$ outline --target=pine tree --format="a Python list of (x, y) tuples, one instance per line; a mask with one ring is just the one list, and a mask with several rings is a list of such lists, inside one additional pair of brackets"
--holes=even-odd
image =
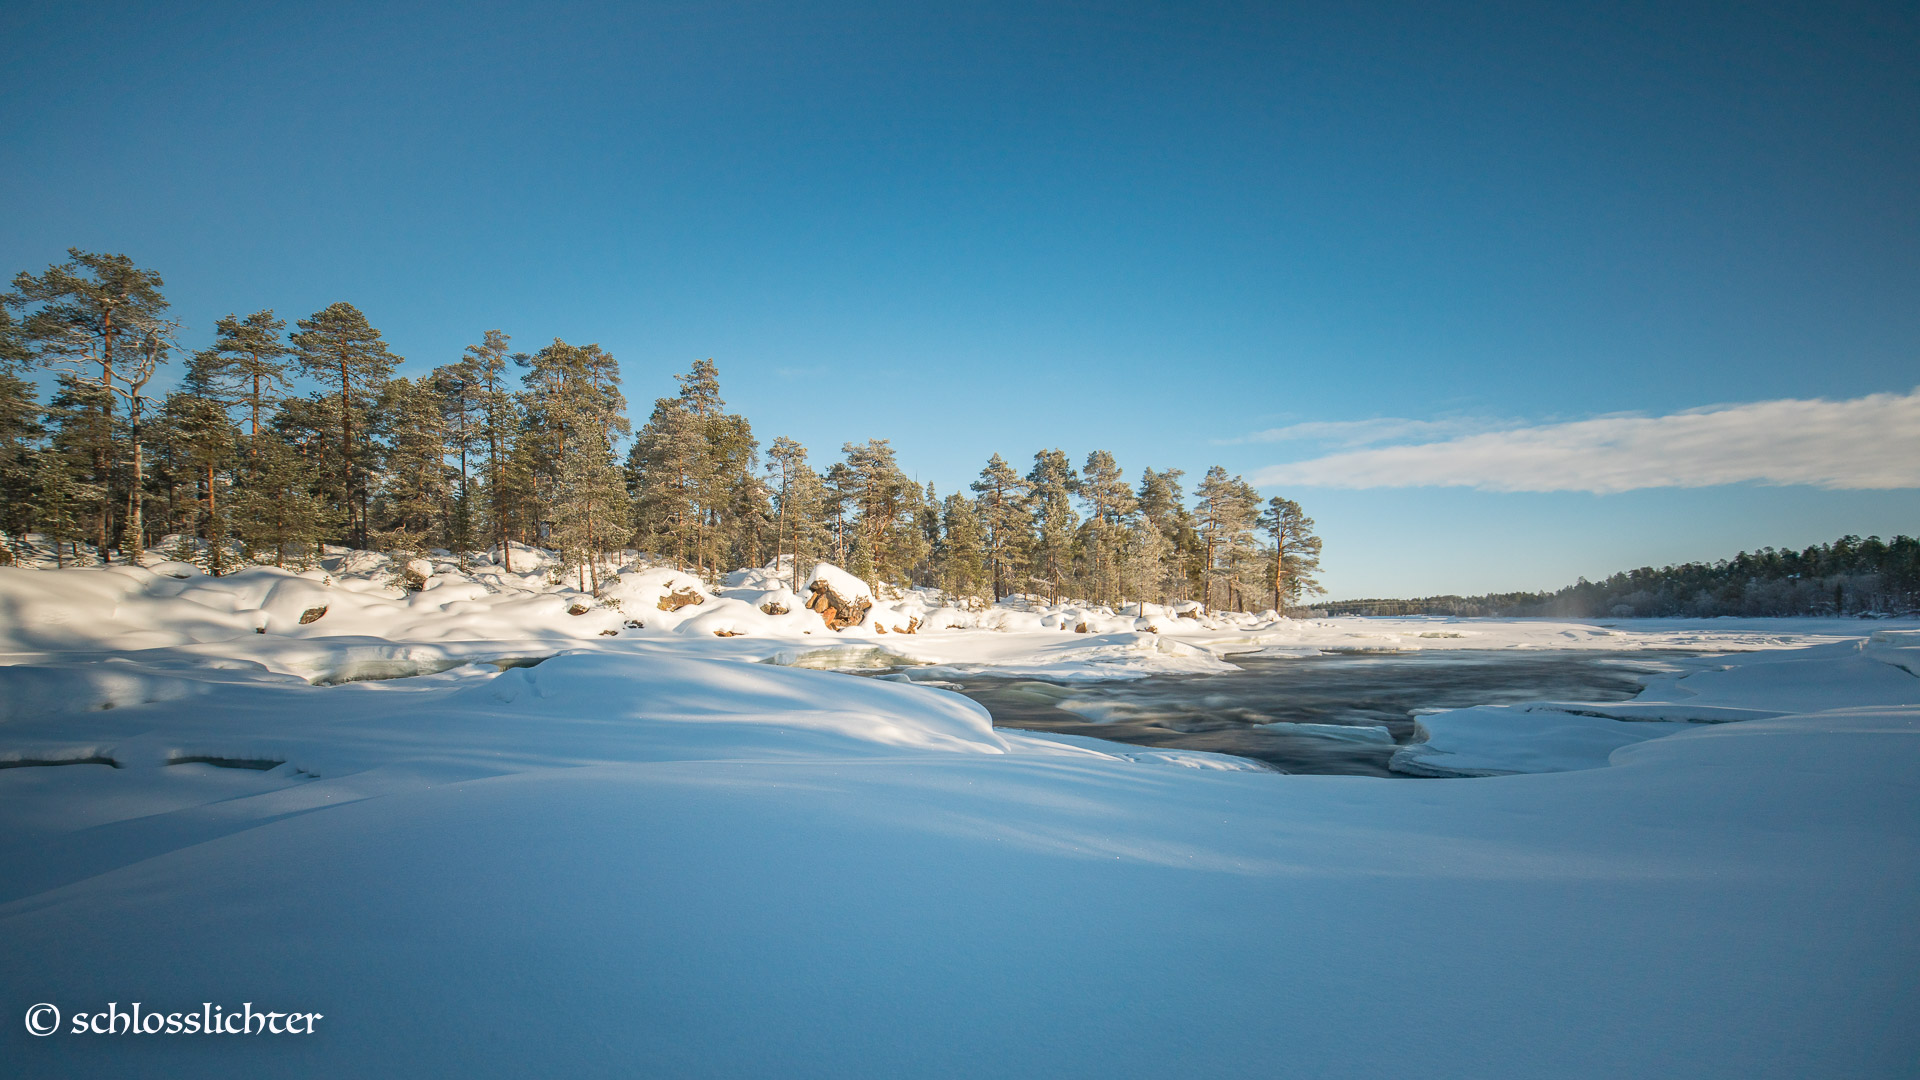
[(854, 537), (848, 570), (873, 581), (905, 581), (919, 553), (913, 515), (918, 499), (918, 486), (900, 471), (888, 440), (869, 439), (865, 444), (844, 444), (845, 467), (841, 479), (841, 490), (854, 515)]
[(1130, 520), (1138, 508), (1137, 502), (1112, 454), (1106, 451), (1094, 451), (1088, 456), (1077, 491), (1089, 512), (1081, 533), (1086, 565), (1084, 580), (1088, 598), (1097, 602), (1112, 603), (1118, 600), (1122, 585), (1120, 567)]
[(381, 547), (411, 551), (439, 545), (435, 541), (447, 541), (452, 495), (450, 471), (446, 463), (447, 433), (441, 396), (429, 381), (415, 382), (405, 377), (390, 379), (381, 389), (380, 412), (387, 435), (386, 467), (381, 475), (381, 488), (377, 504)]
[(1012, 595), (1012, 580), (1021, 563), (1021, 557), (1031, 520), (1026, 508), (1026, 483), (996, 452), (971, 487), (977, 497), (978, 515), (985, 530), (985, 557), (995, 600)]
[[(40, 422), (40, 411), (33, 385), (17, 374), (30, 361), (31, 354), (20, 328), (11, 316), (8, 297), (0, 296), (0, 531), (24, 552), (24, 534), (32, 525), (34, 491), (35, 449), (45, 432)], [(14, 562), (14, 550), (0, 545), (0, 562)]]
[(261, 310), (242, 319), (233, 313), (216, 321), (214, 345), (194, 356), (190, 366), (191, 378), (205, 386), (208, 395), (246, 410), (249, 440), (258, 439), (263, 418), (291, 384), (287, 374), (287, 360), (295, 354), (284, 340), (286, 322), (275, 318), (272, 310)]
[(1269, 533), (1272, 545), (1272, 607), (1282, 613), (1290, 606), (1297, 604), (1304, 594), (1324, 592), (1314, 575), (1319, 567), (1323, 541), (1314, 533), (1315, 521), (1305, 515), (1297, 502), (1279, 497), (1270, 499), (1259, 520), (1259, 525)]
[(57, 451), (47, 450), (34, 455), (35, 516), (39, 531), (53, 542), (57, 567), (64, 567), (65, 559), (60, 546), (64, 543), (73, 545), (76, 558), (78, 541), (84, 536), (80, 515), (83, 507), (99, 497), (94, 485), (77, 480), (70, 459)]
[(758, 445), (744, 416), (724, 412), (715, 364), (710, 359), (694, 363), (688, 375), (682, 378), (682, 399), (699, 423), (707, 460), (704, 468), (696, 470), (696, 502), (701, 512), (701, 560), (713, 575), (722, 572), (722, 559), (731, 557), (734, 562), (749, 561), (755, 518), (764, 516), (764, 494), (753, 474)]
[(473, 365), (464, 358), (458, 362), (436, 368), (425, 384), (435, 399), (446, 449), (455, 460), (454, 473), (457, 477), (444, 526), (446, 545), (458, 554), (464, 568), (466, 555), (474, 546), (475, 534), (473, 480), (470, 456), (477, 456), (485, 447), (483, 428), (485, 416), (481, 390)]
[[(799, 469), (805, 466), (807, 451), (800, 443), (785, 436), (779, 436), (770, 446), (767, 455), (767, 465), (775, 506), (775, 554), (774, 565), (778, 566), (783, 555), (798, 548), (796, 544), (788, 544), (790, 533), (788, 521), (794, 510), (792, 493)], [(795, 573), (798, 573), (796, 552)]]
[(1173, 538), (1142, 515), (1130, 522), (1123, 535), (1118, 556), (1119, 569), (1118, 574), (1124, 594), (1163, 604), (1172, 600), (1182, 579), (1179, 569), (1178, 552)]
[(225, 543), (230, 528), (222, 493), (240, 444), (230, 418), (204, 384), (191, 376), (183, 387), (167, 397), (160, 413), (161, 471), (186, 484), (192, 495), (185, 512), (173, 516), (182, 533), (202, 536), (208, 542), (204, 568), (216, 577), (230, 570)]
[(1222, 466), (1211, 467), (1198, 488), (1200, 533), (1205, 547), (1205, 570), (1204, 591), (1206, 606), (1239, 609), (1242, 603), (1242, 571), (1251, 551), (1251, 536), (1259, 506), (1258, 492), (1239, 476), (1229, 477)]
[(485, 331), (482, 344), (468, 346), (462, 359), (454, 367), (454, 374), (475, 411), (471, 423), (473, 445), (486, 456), (483, 468), (487, 533), (498, 545), (505, 570), (512, 571), (511, 542), (516, 530), (524, 528), (525, 475), (511, 470), (512, 449), (523, 420), (518, 401), (507, 381), (510, 337), (498, 329)]
[[(142, 430), (144, 389), (172, 346), (177, 325), (164, 317), (167, 304), (159, 290), (164, 283), (157, 273), (136, 267), (127, 256), (89, 253), (73, 248), (68, 262), (54, 265), (39, 277), (23, 272), (15, 276), (13, 305), (31, 307), (21, 328), (43, 364), (68, 366), (74, 378), (91, 383), (104, 391), (98, 402), (109, 430), (115, 397), (128, 403), (127, 440), (131, 447), (131, 476), (126, 483), (128, 503), (122, 542), (135, 562), (144, 540), (143, 507), (144, 461)], [(93, 447), (92, 472), (101, 502), (95, 522), (96, 547), (107, 559), (115, 460), (114, 443)]]
[(336, 400), (335, 421), (339, 433), (338, 456), (342, 488), (337, 494), (353, 544), (364, 549), (368, 544), (368, 503), (376, 456), (372, 435), (373, 419), (366, 415), (383, 385), (401, 359), (389, 351), (380, 334), (351, 303), (338, 302), (297, 323), (298, 331), (291, 339), (302, 372), (327, 387)]
[(626, 478), (639, 545), (656, 553), (671, 555), (684, 564), (694, 562), (701, 548), (702, 514), (698, 501), (710, 461), (700, 423), (681, 398), (659, 398), (648, 421), (643, 425), (628, 456)]
[(753, 473), (757, 446), (745, 417), (724, 412), (716, 367), (711, 359), (694, 362), (688, 374), (676, 376), (681, 391), (676, 397), (657, 399), (653, 412), (636, 439), (627, 462), (627, 484), (633, 504), (635, 528), (642, 544), (658, 551), (668, 551), (708, 573), (718, 573), (725, 557), (748, 558), (765, 514), (765, 494)]
[(558, 339), (532, 357), (528, 386), (529, 428), (543, 431), (547, 466), (552, 472), (548, 501), (556, 527), (554, 537), (565, 567), (581, 572), (583, 591), (597, 592), (600, 556), (627, 536), (628, 502), (613, 452), (618, 438), (629, 430), (616, 360), (597, 345), (572, 346)]
[[(98, 541), (107, 509), (106, 494), (120, 479), (114, 472), (114, 446), (124, 441), (125, 429), (112, 409), (112, 395), (95, 381), (67, 372), (60, 372), (45, 415), (50, 426), (48, 446), (36, 471), (35, 487), (46, 499), (61, 498), (60, 521), (71, 520), (75, 533), (66, 538), (76, 542), (90, 535)], [(56, 461), (62, 482), (49, 486)], [(97, 552), (104, 561), (109, 553), (96, 543)]]
[(1072, 505), (1072, 496), (1078, 489), (1078, 479), (1065, 453), (1056, 449), (1036, 453), (1034, 466), (1026, 478), (1026, 500), (1034, 526), (1033, 545), (1033, 569), (1043, 576), (1056, 603), (1062, 598), (1077, 516)]
[(962, 495), (952, 493), (941, 504), (941, 536), (938, 550), (939, 586), (957, 596), (970, 597), (991, 589), (991, 576), (986, 567), (987, 532), (974, 501)]
[(922, 488), (913, 488), (914, 497), (910, 508), (913, 524), (910, 545), (903, 555), (910, 560), (909, 581), (916, 586), (938, 586), (940, 577), (937, 561), (943, 540), (942, 531), (942, 505), (934, 484), (929, 482)]
[[(505, 460), (496, 467), (489, 465), (496, 479), (489, 481), (487, 496), (489, 514), (495, 517), (495, 526), (507, 546), (517, 538), (519, 543), (530, 543), (537, 537), (543, 513), (536, 477), (536, 467), (540, 461), (539, 434), (527, 425), (523, 416), (521, 425), (504, 447)], [(511, 547), (503, 546), (501, 554), (503, 567), (511, 569)]]
[(770, 491), (763, 479), (753, 471), (743, 471), (735, 476), (730, 492), (722, 528), (724, 550), (730, 553), (726, 557), (733, 566), (759, 566), (764, 564), (773, 545), (773, 523)]
[(824, 503), (830, 536), (829, 548), (833, 564), (845, 568), (853, 563), (853, 553), (858, 544), (854, 510), (855, 502), (852, 496), (853, 476), (851, 469), (843, 460), (829, 466), (823, 478), (826, 495)]
[[(320, 492), (325, 485), (317, 467), (318, 445), (311, 454), (286, 438), (284, 430), (301, 431), (299, 421), (273, 424), (253, 442), (254, 461), (232, 499), (234, 531), (248, 551), (273, 551), (275, 566), (284, 566), (289, 550), (296, 552), (302, 565), (318, 554), (322, 540), (341, 525), (341, 514)], [(289, 419), (284, 405), (281, 419)]]
[(793, 576), (790, 583), (797, 586), (799, 576), (823, 555), (828, 539), (825, 518), (826, 490), (821, 478), (807, 463), (807, 451), (800, 443), (783, 436), (774, 441), (767, 454), (770, 483), (775, 506), (776, 560), (783, 555), (791, 556)]
[(1185, 598), (1187, 575), (1181, 563), (1183, 531), (1190, 532), (1182, 482), (1183, 470), (1170, 469), (1159, 472), (1147, 467), (1143, 472), (1136, 494), (1137, 516), (1128, 541), (1128, 562), (1130, 574), (1142, 594), (1163, 603)]

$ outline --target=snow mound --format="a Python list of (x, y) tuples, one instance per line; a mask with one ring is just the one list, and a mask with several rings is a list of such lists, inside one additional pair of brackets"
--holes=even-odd
[[(508, 704), (525, 713), (582, 718), (609, 725), (670, 725), (682, 728), (678, 737), (725, 753), (765, 742), (765, 729), (799, 729), (854, 742), (917, 750), (999, 754), (1010, 752), (1007, 742), (994, 729), (986, 710), (963, 696), (929, 688), (777, 666), (679, 658), (563, 653), (537, 666), (510, 669), (485, 685), (459, 692), (471, 700)], [(743, 735), (726, 728), (756, 728), (763, 734)]]
[(871, 602), (875, 600), (874, 590), (868, 583), (833, 564), (822, 562), (817, 565), (803, 584), (808, 588), (820, 582), (843, 598), (854, 603), (865, 601)]

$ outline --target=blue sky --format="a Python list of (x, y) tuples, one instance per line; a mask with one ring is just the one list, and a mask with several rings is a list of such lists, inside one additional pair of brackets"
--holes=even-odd
[[(1859, 533), (1920, 532), (1920, 492), (1897, 462), (1871, 477), (1699, 477), (1596, 494), (1579, 479), (1522, 483), (1447, 473), (1457, 453), (1428, 454), (1415, 487), (1367, 486), (1309, 464), (1357, 445), (1328, 424), (1379, 420), (1362, 449), (1539, 429), (1549, 441), (1573, 423), (1622, 414), (1657, 417), (1724, 404), (1911, 394), (1920, 379), (1920, 19), (1913, 5), (1145, 5), (466, 5), (6, 6), (0, 20), (12, 61), (0, 72), (0, 269), (42, 269), (71, 246), (126, 253), (161, 272), (193, 342), (221, 315), (270, 307), (289, 319), (350, 300), (422, 371), (498, 326), (529, 348), (555, 337), (601, 343), (620, 358), (637, 421), (694, 358), (715, 357), (727, 395), (764, 441), (790, 434), (825, 458), (847, 439), (891, 438), (906, 468), (945, 491), (965, 483), (994, 451), (1020, 463), (1042, 448), (1111, 449), (1126, 468), (1228, 466), (1304, 503), (1327, 539), (1327, 586), (1339, 597), (1549, 587), (1616, 569)], [(1871, 413), (1894, 457), (1906, 454), (1915, 407)], [(1656, 439), (1641, 453), (1693, 453)], [(1811, 453), (1857, 457), (1858, 442)]]

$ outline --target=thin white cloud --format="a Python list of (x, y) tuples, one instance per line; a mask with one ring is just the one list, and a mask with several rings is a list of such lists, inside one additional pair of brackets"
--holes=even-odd
[(1354, 450), (1266, 468), (1254, 476), (1259, 485), (1293, 484), (1345, 488), (1461, 486), (1501, 492), (1579, 491), (1605, 494), (1659, 487), (1701, 487), (1740, 483), (1816, 486), (1833, 489), (1895, 489), (1920, 487), (1920, 389), (1903, 395), (1886, 393), (1841, 401), (1787, 399), (1699, 409), (1662, 416), (1614, 416), (1467, 435), (1421, 444)]
[(1454, 436), (1506, 426), (1471, 418), (1459, 417), (1430, 420), (1418, 420), (1402, 418), (1381, 418), (1353, 421), (1321, 421), (1303, 422), (1266, 430), (1226, 441), (1234, 443), (1308, 441), (1327, 443), (1347, 447), (1367, 446), (1410, 439), (1430, 439)]

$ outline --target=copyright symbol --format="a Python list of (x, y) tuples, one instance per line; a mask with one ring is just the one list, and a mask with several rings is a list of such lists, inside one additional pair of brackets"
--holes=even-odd
[(45, 1036), (53, 1034), (59, 1028), (61, 1017), (57, 1007), (49, 1003), (40, 1003), (29, 1008), (26, 1012), (25, 1021), (27, 1030), (34, 1036)]

